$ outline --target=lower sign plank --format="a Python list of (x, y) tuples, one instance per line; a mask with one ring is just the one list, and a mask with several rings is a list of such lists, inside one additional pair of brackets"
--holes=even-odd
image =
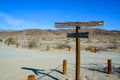
[(74, 38), (88, 38), (89, 36), (89, 32), (83, 32), (81, 33), (67, 33), (67, 37)]

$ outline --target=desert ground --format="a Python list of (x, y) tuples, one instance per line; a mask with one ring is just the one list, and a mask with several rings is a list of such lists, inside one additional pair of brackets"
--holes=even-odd
[[(38, 31), (31, 30), (32, 31), (32, 32), (27, 31), (10, 32), (1, 32), (0, 35), (0, 39), (2, 39), (2, 42), (0, 42), (0, 80), (27, 80), (29, 74), (30, 75), (35, 75), (36, 79), (37, 80), (75, 80), (75, 59), (76, 61), (75, 39), (68, 38), (67, 39), (65, 35), (64, 29), (62, 32), (58, 32), (54, 31), (54, 32), (49, 31), (49, 33), (45, 31), (41, 31), (37, 33), (33, 33)], [(103, 29), (102, 31), (97, 31), (100, 33), (90, 33), (90, 38), (88, 39), (81, 39), (81, 56), (80, 75), (83, 79), (84, 80), (120, 80), (120, 39), (119, 30), (118, 32), (116, 31), (104, 33)], [(107, 74), (107, 62), (108, 58), (112, 60), (112, 74)], [(63, 60), (67, 60), (67, 74), (65, 75), (62, 74)], [(96, 52), (89, 50), (86, 51), (86, 47), (88, 49), (92, 49), (96, 48)], [(71, 50), (68, 49), (69, 45), (71, 48)], [(18, 43), (18, 47), (16, 47), (16, 43)], [(35, 35), (37, 34), (41, 34), (39, 36)], [(60, 33), (64, 33), (64, 34), (60, 35)], [(96, 34), (98, 35), (93, 35)], [(31, 49), (30, 47), (31, 44)], [(49, 45), (49, 50), (48, 48)]]
[[(28, 75), (32, 74), (36, 76), (37, 80), (65, 80), (71, 78), (75, 79), (75, 51), (59, 50), (41, 51), (37, 50), (25, 49), (21, 48), (17, 48), (13, 46), (8, 46), (2, 43), (0, 43), (0, 76), (1, 80), (22, 80), (20, 79), (27, 80)], [(120, 80), (120, 53), (118, 52), (108, 52), (100, 51), (96, 53), (88, 52), (90, 51), (83, 51), (85, 50), (81, 51), (81, 77), (85, 78), (86, 76), (86, 80)], [(111, 59), (115, 70), (114, 70), (113, 74), (106, 74), (106, 70), (104, 68), (108, 67), (107, 66), (107, 60), (110, 59)], [(68, 64), (67, 65), (67, 74), (65, 75), (62, 74), (62, 63), (64, 59), (66, 59)], [(96, 69), (93, 68), (95, 67)]]

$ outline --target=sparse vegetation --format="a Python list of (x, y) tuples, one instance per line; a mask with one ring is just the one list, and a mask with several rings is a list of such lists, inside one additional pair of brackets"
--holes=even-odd
[(69, 43), (60, 43), (60, 42), (56, 44), (58, 46), (55, 48), (60, 49), (64, 49), (69, 47), (70, 45), (67, 44)]
[(15, 44), (17, 42), (14, 40), (15, 39), (10, 37), (8, 38), (4, 41), (10, 44)]
[(87, 39), (86, 43), (91, 43), (92, 41), (93, 40)]
[(29, 41), (28, 44), (29, 49), (30, 48), (35, 47), (37, 47), (37, 42), (32, 40), (33, 41)]
[[(68, 38), (65, 36), (67, 32), (75, 32), (75, 30), (55, 30), (57, 31), (52, 30), (54, 31), (50, 30), (52, 31), (47, 30), (43, 31), (45, 30), (38, 30), (30, 29), (32, 30), (27, 30), (21, 31), (23, 30), (16, 32), (18, 31), (5, 32), (6, 33), (2, 32), (0, 35), (0, 42), (2, 38), (3, 40), (6, 44), (9, 42), (9, 44), (14, 44), (18, 43), (23, 47), (27, 47), (31, 46), (32, 47), (36, 47), (37, 50), (40, 46), (40, 48), (44, 48), (43, 46), (49, 45), (50, 46), (54, 48), (63, 49), (67, 48), (71, 45), (72, 48), (75, 48), (76, 46), (75, 44), (76, 38)], [(98, 28), (96, 32), (94, 32), (96, 30), (92, 29), (88, 29), (88, 32), (93, 32), (92, 33), (90, 33), (90, 37), (86, 39), (82, 38), (81, 39), (81, 45), (85, 46), (88, 45), (95, 45), (93, 46), (89, 46), (85, 48), (89, 50), (93, 49), (94, 46), (94, 49), (96, 45), (97, 52), (98, 51), (104, 51), (108, 49), (119, 49), (120, 44), (119, 39), (120, 41), (119, 37), (120, 37), (119, 35), (120, 31), (119, 31), (115, 33), (113, 33), (110, 31), (100, 30)], [(103, 32), (102, 34), (101, 36), (101, 32)], [(107, 32), (107, 36), (106, 34)], [(81, 30), (82, 32), (82, 29)], [(84, 30), (83, 31), (84, 33)]]
[(88, 50), (92, 52), (96, 52), (97, 51), (95, 46), (89, 46), (85, 48), (86, 52)]
[(110, 46), (107, 48), (112, 49), (117, 49), (120, 45), (116, 40), (116, 39), (113, 40), (109, 42), (111, 43)]

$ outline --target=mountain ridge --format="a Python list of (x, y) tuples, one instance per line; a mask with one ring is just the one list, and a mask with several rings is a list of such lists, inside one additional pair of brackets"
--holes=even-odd
[[(26, 29), (24, 30), (0, 30), (0, 34), (2, 35), (3, 34), (7, 36), (8, 35), (13, 35), (11, 36), (17, 35), (15, 36), (20, 35), (25, 35), (32, 36), (36, 35), (37, 37), (37, 35), (44, 36), (49, 36), (47, 37), (54, 36), (58, 36), (56, 37), (61, 36), (67, 35), (65, 34), (68, 33), (75, 33), (75, 29), (63, 29), (53, 30), (49, 30), (35, 29)], [(95, 28), (88, 28), (86, 29), (81, 29), (80, 32), (89, 32), (90, 35), (114, 35), (112, 36), (116, 35), (120, 35), (120, 31), (118, 30), (107, 30)]]

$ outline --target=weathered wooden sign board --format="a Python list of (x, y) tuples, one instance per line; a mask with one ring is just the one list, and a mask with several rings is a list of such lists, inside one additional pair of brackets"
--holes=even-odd
[(89, 36), (89, 32), (83, 32), (81, 33), (67, 33), (67, 37), (72, 38), (88, 38)]
[(73, 28), (75, 27), (78, 26), (80, 27), (81, 26), (88, 26), (88, 27), (92, 26), (90, 27), (95, 26), (103, 26), (103, 21), (93, 21), (89, 22), (62, 22), (64, 23), (59, 22), (55, 22), (56, 29), (57, 28), (70, 28), (68, 27)]

